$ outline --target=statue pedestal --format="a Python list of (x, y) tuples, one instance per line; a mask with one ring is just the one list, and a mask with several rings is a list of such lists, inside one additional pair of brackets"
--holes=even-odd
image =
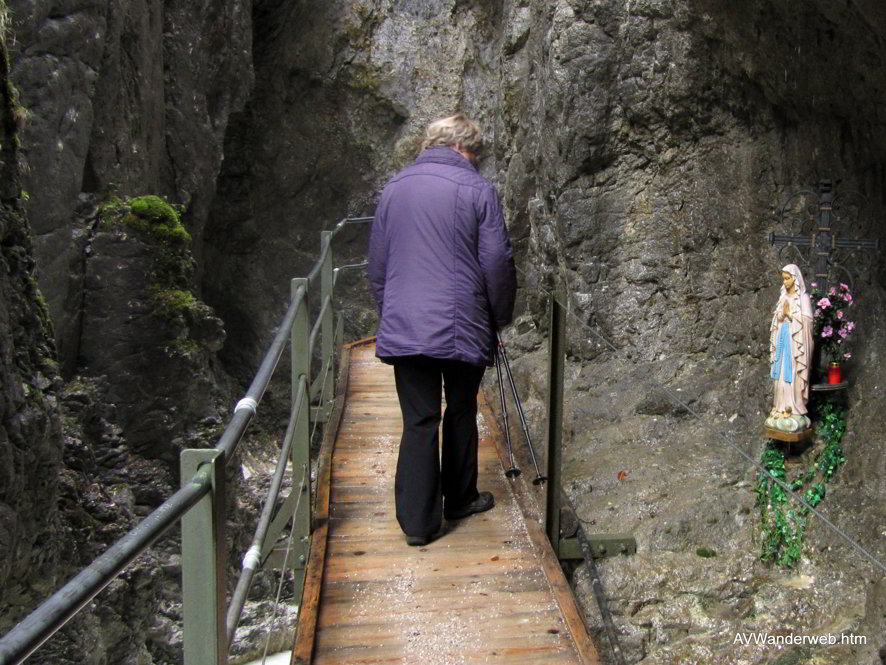
[(779, 430), (764, 426), (763, 433), (767, 438), (775, 439), (788, 442), (794, 442), (803, 441), (812, 437), (815, 432), (814, 428), (807, 428), (807, 429), (794, 432), (788, 432)]

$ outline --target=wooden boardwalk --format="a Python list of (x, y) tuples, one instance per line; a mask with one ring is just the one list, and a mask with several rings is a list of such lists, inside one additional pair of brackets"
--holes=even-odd
[(570, 590), (537, 521), (524, 519), (523, 510), (531, 510), (532, 498), (522, 477), (511, 481), (502, 474), (500, 433), (485, 403), (480, 406), (479, 488), (493, 491), (497, 504), (491, 511), (447, 524), (446, 535), (423, 548), (408, 547), (394, 515), (393, 486), (401, 421), (391, 368), (374, 358), (374, 344), (351, 347), (347, 361), (348, 383), (334, 442), (328, 442), (321, 454), (315, 531), (302, 611), (292, 662), (297, 665), (362, 664), (471, 665), (481, 663), (523, 665), (599, 663), (596, 652), (588, 638)]

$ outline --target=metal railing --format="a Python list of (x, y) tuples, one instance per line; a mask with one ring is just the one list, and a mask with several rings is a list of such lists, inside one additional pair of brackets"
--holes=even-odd
[[(344, 218), (330, 231), (322, 231), (320, 255), (307, 277), (292, 280), (290, 305), (245, 396), (237, 403), (232, 417), (214, 449), (185, 449), (181, 455), (181, 488), (134, 528), (0, 639), (0, 665), (15, 665), (24, 661), (172, 526), (182, 521), (183, 655), (185, 665), (224, 665), (256, 570), (264, 564), (287, 525), (291, 523), (289, 542), (283, 565), (291, 565), (295, 582), (295, 597), (301, 598), (311, 535), (310, 425), (328, 420), (334, 398), (334, 358), (343, 334), (342, 320), (334, 321), (334, 285), (340, 270), (366, 265), (358, 264), (332, 268), (332, 240), (347, 224), (371, 222), (371, 217)], [(225, 467), (241, 442), (289, 342), (291, 349), (292, 400), (289, 420), (271, 486), (229, 605), (226, 601)], [(315, 290), (319, 279), (320, 299), (316, 321), (312, 327), (307, 295)], [(275, 512), (287, 467), (291, 465), (291, 492)], [(320, 369), (311, 380), (312, 353), (318, 336), (320, 340)]]
[[(571, 503), (562, 486), (563, 403), (565, 384), (567, 309), (562, 302), (566, 300), (565, 292), (549, 293), (548, 362), (546, 400), (546, 434), (544, 444), (546, 456), (546, 475), (541, 472), (503, 339), (499, 334), (495, 360), (500, 396), (500, 415), (506, 442), (508, 462), (504, 475), (513, 481), (522, 474), (516, 465), (509, 422), (506, 394), (505, 376), (508, 382), (528, 454), (536, 474), (531, 485), (544, 486), (544, 495), (538, 497), (546, 508), (543, 517), (545, 534), (553, 552), (561, 562), (582, 562), (588, 573), (615, 661), (621, 665), (625, 662), (617, 637), (617, 632), (603, 591), (602, 582), (594, 560), (602, 557), (636, 552), (636, 540), (629, 534), (588, 534), (579, 520)], [(561, 525), (563, 514), (572, 515), (565, 533)]]

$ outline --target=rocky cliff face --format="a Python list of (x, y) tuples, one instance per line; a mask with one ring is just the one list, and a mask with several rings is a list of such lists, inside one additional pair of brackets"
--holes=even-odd
[(79, 251), (74, 243), (75, 213), (81, 194), (164, 195), (187, 207), (186, 223), (197, 237), (214, 194), (228, 117), (244, 101), (252, 82), (250, 4), (244, 0), (235, 2), (165, 3), (154, 0), (76, 0), (72, 2), (10, 0), (9, 5), (16, 37), (13, 57), (13, 76), (30, 116), (21, 141), (29, 168), (23, 187), (31, 193), (28, 210), (32, 224), (41, 285), (45, 287), (67, 373), (76, 369), (76, 334)]
[[(228, 114), (243, 100), (251, 85), (250, 14), (247, 3), (211, 3), (167, 7), (161, 2), (15, 2), (3, 3), (4, 29), (9, 25), (11, 72), (3, 71), (2, 81), (17, 88), (16, 106), (3, 105), (7, 131), (3, 134), (3, 222), (4, 291), (3, 355), (12, 363), (3, 374), (4, 478), (1, 490), (3, 532), (0, 625), (4, 631), (167, 498), (177, 484), (178, 450), (214, 444), (234, 389), (214, 358), (224, 339), (223, 324), (195, 293), (198, 243), (193, 243), (213, 194)], [(179, 571), (175, 543), (162, 542), (113, 583), (94, 612), (83, 612), (40, 650), (45, 663), (148, 663), (180, 660), (180, 633), (166, 627), (180, 624)], [(60, 384), (49, 322), (54, 322), (66, 384)], [(49, 304), (36, 300), (38, 279)], [(32, 236), (23, 217), (30, 215)]]
[[(95, 277), (147, 303), (150, 284), (122, 280), (113, 267), (122, 261), (150, 261), (145, 249), (95, 225), (94, 206), (108, 195), (160, 194), (187, 207), (182, 220), (194, 240), (196, 289), (225, 323), (224, 362), (240, 377), (248, 376), (276, 324), (290, 277), (305, 273), (319, 244), (317, 232), (346, 215), (371, 212), (376, 190), (397, 167), (408, 161), (427, 121), (462, 108), (488, 128), (492, 147), (481, 168), (500, 185), (521, 273), (520, 321), (510, 332), (517, 372), (538, 432), (543, 424), (543, 335), (548, 291), (565, 290), (571, 318), (567, 388), (567, 490), (590, 531), (633, 531), (641, 553), (601, 565), (629, 659), (635, 662), (770, 662), (780, 654), (732, 648), (734, 634), (740, 630), (851, 631), (869, 636), (866, 647), (815, 652), (820, 662), (872, 662), (882, 641), (883, 576), (818, 523), (810, 529), (810, 546), (797, 574), (783, 574), (760, 564), (753, 466), (763, 444), (759, 429), (770, 398), (766, 376), (769, 315), (777, 295), (776, 270), (797, 258), (767, 245), (780, 207), (791, 192), (833, 177), (839, 192), (858, 192), (864, 204), (846, 211), (848, 220), (872, 221), (867, 236), (884, 240), (886, 118), (880, 100), (886, 87), (886, 12), (876, 0), (736, 3), (723, 0), (404, 0), (203, 2), (15, 0), (14, 76), (31, 117), (22, 136), (36, 255), (68, 376), (84, 369), (118, 379), (116, 352), (101, 356), (105, 316)], [(886, 274), (856, 261), (859, 322), (849, 395), (851, 416), (846, 465), (826, 498), (826, 512), (881, 561), (885, 460), (879, 449)], [(372, 309), (359, 274), (341, 281), (352, 332), (371, 333)], [(341, 262), (361, 259), (366, 231), (354, 228), (337, 249)], [(219, 336), (183, 314), (172, 337), (188, 329), (216, 346)], [(114, 399), (133, 405), (131, 380), (118, 382)], [(119, 417), (105, 412), (104, 440), (113, 442)], [(194, 412), (175, 426), (199, 422)]]
[(28, 224), (19, 204), (20, 189), (18, 139), (22, 110), (8, 76), (7, 39), (4, 31), (6, 19), (5, 8), (0, 4), (0, 184), (0, 341), (0, 483), (0, 573), (0, 595), (5, 598), (16, 595), (16, 582), (32, 574), (43, 575), (52, 570), (58, 550), (53, 542), (58, 523), (56, 474), (61, 458), (61, 434), (58, 406), (59, 379), (48, 313), (36, 283), (32, 247)]

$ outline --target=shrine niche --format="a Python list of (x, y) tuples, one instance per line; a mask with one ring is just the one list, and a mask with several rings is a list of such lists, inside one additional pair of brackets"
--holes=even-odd
[[(848, 352), (841, 352), (841, 345), (853, 331), (854, 327), (834, 326), (828, 315), (844, 317), (839, 311), (843, 305), (851, 304), (859, 276), (869, 271), (878, 255), (879, 241), (868, 239), (873, 220), (868, 199), (856, 191), (844, 190), (837, 192), (831, 180), (820, 180), (817, 190), (804, 189), (793, 192), (781, 208), (777, 222), (780, 233), (769, 233), (770, 245), (779, 246), (778, 255), (780, 259), (797, 265), (804, 272), (815, 315), (816, 350), (812, 366), (812, 391), (838, 390), (847, 386), (841, 366)], [(829, 310), (837, 298), (841, 307)]]
[(789, 262), (780, 272), (781, 292), (770, 323), (770, 377), (773, 382), (773, 405), (764, 425), (764, 436), (790, 442), (810, 438), (814, 433), (807, 407), (810, 391), (823, 392), (842, 390), (848, 386), (842, 366), (852, 356), (845, 345), (856, 327), (847, 308), (852, 305), (854, 286), (858, 276), (870, 268), (879, 247), (878, 241), (866, 239), (873, 216), (867, 213), (867, 199), (856, 192), (844, 191), (836, 193), (831, 180), (821, 180), (816, 191), (804, 189), (792, 193), (781, 208), (777, 224), (781, 233), (769, 233), (769, 244), (779, 247), (778, 256)]

